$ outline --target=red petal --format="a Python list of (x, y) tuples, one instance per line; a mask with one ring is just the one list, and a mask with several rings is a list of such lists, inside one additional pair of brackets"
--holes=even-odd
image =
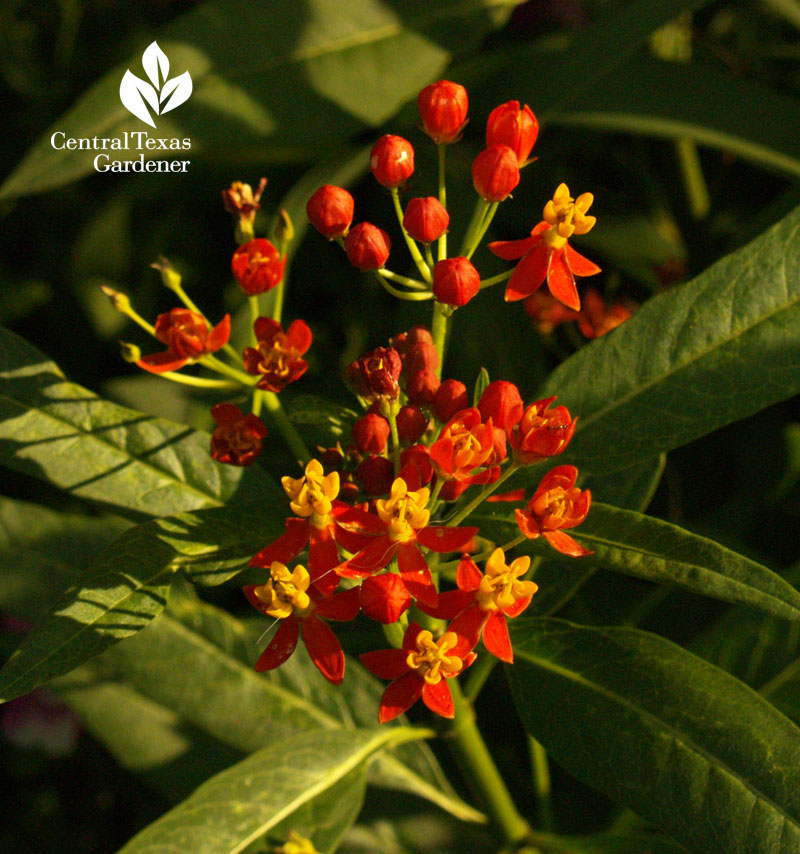
[(416, 532), (417, 541), (426, 548), (438, 553), (444, 553), (461, 550), (479, 531), (479, 527), (429, 526)]
[(389, 680), (397, 679), (408, 672), (407, 658), (408, 652), (403, 649), (385, 649), (364, 653), (359, 656), (361, 663), (372, 673), (379, 678)]
[(439, 715), (446, 718), (454, 718), (455, 711), (451, 692), (446, 679), (442, 679), (435, 685), (425, 683), (422, 692), (422, 698), (424, 703), (430, 710)]
[(384, 723), (397, 717), (413, 705), (419, 698), (422, 693), (424, 682), (416, 672), (409, 672), (390, 684), (385, 690), (381, 699), (379, 710), (379, 723)]
[(168, 350), (163, 352), (148, 355), (144, 357), (136, 363), (139, 367), (149, 372), (157, 374), (178, 370), (189, 362), (188, 358), (175, 355), (173, 352)]
[(255, 667), (256, 672), (264, 672), (278, 667), (292, 655), (297, 644), (299, 632), (298, 620), (292, 616), (283, 620), (272, 640), (256, 662)]
[(498, 257), (507, 260), (517, 260), (530, 251), (541, 239), (537, 236), (511, 241), (496, 241), (488, 244), (489, 250)]
[(474, 591), (478, 589), (482, 578), (482, 574), (476, 564), (471, 558), (464, 556), (460, 561), (457, 569), (456, 580), (459, 589), (463, 591)]
[(223, 427), (231, 426), (237, 423), (243, 419), (243, 415), (240, 409), (235, 405), (228, 403), (221, 403), (212, 406), (210, 412), (217, 425)]
[(515, 516), (517, 524), (522, 534), (529, 539), (535, 539), (541, 535), (541, 530), (536, 520), (531, 515), (520, 509), (515, 509)]
[(505, 301), (515, 301), (527, 297), (541, 286), (547, 276), (551, 253), (543, 244), (539, 244), (524, 256), (517, 266), (506, 287), (505, 296)]
[(408, 491), (416, 491), (421, 488), (419, 469), (411, 463), (402, 468), (398, 476), (404, 480), (407, 486)]
[(574, 557), (580, 557), (595, 553), (586, 549), (569, 535), (561, 531), (544, 531), (543, 535), (548, 541), (552, 547), (564, 554)]
[(248, 426), (259, 438), (263, 439), (267, 437), (268, 433), (267, 429), (263, 422), (256, 416), (252, 414), (247, 414), (244, 419)]
[(508, 492), (492, 495), (485, 499), (488, 502), (510, 502), (523, 501), (525, 498), (525, 488), (520, 488)]
[(218, 350), (226, 344), (230, 338), (231, 326), (231, 319), (229, 314), (226, 314), (220, 323), (211, 330), (207, 337), (205, 344), (205, 352), (213, 352)]
[(503, 612), (508, 618), (514, 618), (526, 610), (533, 598), (532, 595), (518, 599), (510, 606), (504, 609)]
[(254, 330), (256, 337), (259, 342), (271, 342), (277, 332), (282, 331), (282, 327), (280, 323), (272, 318), (263, 316), (257, 318), (254, 324)]
[(458, 643), (459, 652), (453, 650), (453, 654), (461, 656), (476, 645), (480, 637), (481, 632), (486, 621), (489, 616), (489, 612), (483, 610), (476, 603), (461, 613), (450, 623), (448, 630), (454, 632), (463, 642)]
[(311, 526), (306, 519), (288, 518), (285, 523), (285, 533), (272, 543), (249, 560), (251, 566), (257, 566), (269, 569), (274, 561), (287, 564), (299, 554), (307, 544), (311, 531)]
[(332, 570), (340, 564), (340, 557), (336, 543), (329, 528), (318, 529), (310, 525), (309, 563), (308, 570), (312, 581), (323, 595), (328, 596), (339, 586), (339, 576)]
[(436, 608), (430, 608), (421, 603), (416, 603), (419, 610), (431, 616), (445, 620), (451, 620), (459, 614), (474, 601), (474, 595), (473, 591), (465, 590), (453, 590), (442, 593), (439, 593)]
[(566, 262), (563, 251), (553, 255), (547, 277), (547, 281), (550, 292), (555, 298), (576, 311), (580, 309), (580, 301), (575, 283), (574, 277)]
[(589, 276), (597, 274), (601, 272), (601, 268), (588, 259), (576, 252), (568, 243), (566, 246), (566, 261), (573, 274), (580, 276)]
[(402, 647), (406, 652), (417, 651), (416, 641), (417, 637), (422, 630), (421, 626), (417, 622), (413, 621), (409, 623), (409, 624), (403, 636)]
[(397, 550), (398, 544), (391, 541), (388, 536), (382, 536), (375, 539), (363, 549), (351, 558), (339, 566), (337, 570), (341, 576), (357, 578), (372, 574), (389, 563)]
[(345, 622), (355, 619), (358, 614), (360, 606), (359, 597), (360, 591), (358, 587), (354, 587), (335, 594), (328, 598), (316, 602), (316, 613), (327, 619)]
[(502, 613), (498, 611), (493, 613), (489, 618), (483, 630), (483, 641), (486, 648), (489, 652), (501, 660), (509, 663), (513, 663), (513, 650), (511, 644), (506, 621)]
[(554, 487), (559, 486), (565, 489), (570, 489), (575, 485), (578, 475), (578, 470), (575, 466), (569, 465), (559, 465), (550, 470), (542, 479), (536, 491), (537, 494), (548, 490)]
[(303, 320), (298, 319), (292, 322), (286, 331), (287, 337), (287, 343), (291, 346), (296, 348), (301, 356), (310, 348), (313, 336), (309, 327)]
[(303, 620), (303, 638), (310, 657), (325, 678), (334, 684), (340, 684), (344, 679), (345, 661), (344, 654), (340, 644), (334, 633), (326, 623), (313, 615)]
[(438, 593), (434, 585), (432, 576), (425, 559), (414, 542), (400, 544), (397, 550), (398, 564), (401, 577), (411, 595), (425, 605), (435, 609), (438, 599)]

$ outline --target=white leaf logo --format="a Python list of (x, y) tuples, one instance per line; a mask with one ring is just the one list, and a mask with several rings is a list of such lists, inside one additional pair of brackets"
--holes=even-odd
[(142, 57), (142, 64), (150, 83), (138, 77), (128, 69), (122, 79), (120, 86), (120, 98), (122, 103), (132, 114), (152, 127), (156, 127), (151, 111), (156, 115), (165, 113), (181, 105), (190, 97), (193, 87), (191, 77), (188, 71), (168, 80), (170, 64), (167, 56), (154, 40), (145, 50)]

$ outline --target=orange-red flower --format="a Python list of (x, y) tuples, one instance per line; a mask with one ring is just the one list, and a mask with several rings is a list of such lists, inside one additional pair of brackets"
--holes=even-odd
[[(354, 523), (361, 522), (360, 531), (366, 535), (370, 529), (374, 535), (367, 545), (338, 567), (337, 572), (344, 577), (361, 578), (372, 575), (385, 566), (396, 556), (400, 575), (409, 593), (415, 598), (433, 607), (437, 599), (437, 592), (426, 559), (420, 550), (420, 546), (438, 553), (458, 551), (479, 531), (474, 527), (429, 526), (430, 511), (425, 508), (430, 496), (430, 489), (417, 487), (417, 470), (410, 466), (392, 484), (389, 497), (375, 501), (377, 516), (353, 508), (347, 519)], [(412, 490), (404, 477), (408, 478), (417, 489)]]
[(262, 441), (267, 435), (267, 428), (259, 418), (253, 414), (244, 415), (238, 407), (229, 403), (222, 403), (211, 407), (211, 414), (218, 426), (213, 432), (211, 442), (211, 457), (219, 462), (239, 466), (249, 466), (262, 451)]
[(469, 649), (474, 647), (482, 633), (485, 646), (490, 653), (509, 663), (513, 661), (513, 652), (505, 618), (515, 618), (527, 608), (539, 587), (533, 582), (520, 580), (530, 567), (530, 558), (522, 555), (506, 565), (504, 551), (497, 547), (486, 562), (485, 573), (481, 573), (474, 561), (465, 555), (459, 563), (456, 579), (459, 589), (441, 593), (436, 609), (420, 609), (440, 619), (452, 620), (448, 628), (464, 640)]
[(236, 249), (232, 258), (232, 272), (243, 292), (248, 295), (257, 295), (270, 290), (278, 285), (283, 277), (286, 259), (281, 257), (277, 248), (267, 238), (254, 238)]
[(256, 213), (260, 208), (260, 198), (267, 184), (267, 179), (262, 177), (255, 192), (249, 184), (238, 181), (232, 182), (230, 188), (222, 191), (223, 208), (231, 214), (243, 225), (252, 227)]
[(514, 241), (499, 241), (488, 244), (491, 252), (507, 261), (521, 259), (507, 285), (505, 295), (506, 301), (515, 301), (527, 297), (539, 288), (546, 279), (551, 294), (576, 312), (581, 306), (575, 283), (575, 276), (589, 276), (601, 272), (599, 267), (578, 253), (569, 245), (568, 240), (573, 234), (582, 235), (590, 231), (597, 219), (586, 214), (593, 201), (592, 193), (584, 193), (575, 200), (570, 196), (568, 186), (562, 183), (544, 209), (542, 222), (536, 225), (528, 238)]
[[(491, 463), (495, 446), (495, 429), (491, 422), (483, 423), (480, 411), (474, 407), (457, 412), (443, 428), (437, 440), (431, 445), (430, 454), (438, 476), (447, 480), (457, 480), (468, 483), (491, 482), (486, 480), (476, 480), (472, 472)], [(483, 478), (486, 472), (477, 476)]]
[(515, 510), (516, 521), (522, 533), (531, 540), (543, 535), (557, 551), (576, 557), (592, 554), (563, 530), (576, 526), (585, 520), (591, 504), (591, 494), (589, 490), (582, 491), (575, 486), (579, 471), (573, 466), (565, 465), (552, 469), (542, 480), (539, 486), (525, 508)]
[(577, 316), (578, 327), (583, 335), (589, 339), (603, 336), (620, 325), (631, 316), (632, 312), (630, 307), (619, 301), (607, 305), (602, 296), (594, 288), (588, 288), (584, 296), (584, 302), (581, 310)]
[(429, 630), (423, 630), (417, 623), (411, 622), (405, 632), (401, 649), (387, 649), (365, 653), (360, 656), (361, 661), (367, 669), (380, 678), (393, 680), (383, 693), (379, 708), (379, 723), (385, 723), (403, 713), (421, 697), (425, 705), (433, 712), (447, 718), (454, 718), (454, 706), (451, 692), (446, 680), (455, 677), (473, 662), (476, 656), (466, 644), (464, 640), (449, 630), (436, 641)]
[(218, 325), (211, 329), (202, 315), (185, 308), (174, 308), (169, 312), (158, 315), (155, 326), (155, 336), (168, 347), (166, 351), (145, 356), (135, 364), (151, 373), (160, 373), (177, 370), (185, 365), (222, 348), (227, 342), (230, 336), (230, 315), (226, 315)]
[(520, 419), (508, 433), (508, 440), (512, 447), (516, 460), (526, 465), (563, 452), (574, 435), (577, 418), (572, 418), (566, 406), (550, 407), (556, 396), (534, 402), (524, 410)]
[(394, 348), (378, 347), (362, 356), (350, 364), (347, 370), (347, 377), (354, 387), (358, 394), (372, 401), (382, 398), (398, 398), (400, 391), (399, 380), (402, 369), (402, 361), (400, 355)]
[(299, 319), (292, 322), (285, 332), (278, 321), (268, 317), (259, 317), (254, 324), (254, 330), (258, 343), (257, 347), (246, 347), (243, 353), (245, 370), (249, 373), (260, 377), (257, 384), (259, 388), (274, 392), (281, 392), (289, 383), (298, 379), (306, 372), (308, 364), (302, 357), (308, 350), (312, 342), (312, 334), (306, 323)]
[[(579, 319), (580, 313), (569, 308), (555, 298), (549, 291), (537, 290), (524, 300), (524, 307), (526, 312), (542, 334), (547, 335), (551, 334), (557, 326)], [(589, 297), (591, 289), (587, 289), (584, 300), (584, 307)]]
[(255, 669), (259, 672), (270, 670), (279, 666), (291, 656), (301, 635), (311, 659), (326, 679), (337, 685), (343, 681), (345, 666), (344, 654), (338, 639), (324, 620), (349, 621), (356, 617), (359, 610), (359, 590), (352, 588), (326, 598), (311, 581), (308, 571), (300, 564), (291, 571), (282, 563), (275, 561), (270, 567), (270, 578), (264, 585), (249, 585), (242, 589), (253, 606), (263, 614), (282, 621), (272, 640), (256, 662)]

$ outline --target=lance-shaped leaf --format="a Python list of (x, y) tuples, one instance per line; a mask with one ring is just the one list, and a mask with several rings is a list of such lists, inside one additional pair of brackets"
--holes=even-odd
[(76, 496), (98, 502), (135, 516), (166, 516), (191, 509), (216, 506), (232, 498), (255, 498), (272, 487), (272, 479), (256, 466), (245, 470), (219, 464), (210, 458), (208, 435), (171, 422), (143, 414), (103, 400), (88, 390), (66, 380), (59, 368), (38, 350), (8, 330), (0, 329), (0, 464), (44, 480)]
[(150, 84), (134, 75), (131, 71), (127, 70), (121, 81), (119, 89), (119, 96), (122, 103), (132, 114), (155, 129), (155, 123), (148, 109), (148, 104), (158, 116), (158, 95), (156, 91)]
[(576, 434), (561, 461), (574, 461), (586, 479), (597, 473), (614, 472), (691, 441), (722, 426), (800, 392), (800, 208), (745, 247), (718, 262), (694, 280), (649, 300), (634, 316), (608, 336), (597, 339), (561, 364), (550, 376), (539, 396), (556, 395), (579, 419)]
[(163, 87), (160, 94), (161, 107), (160, 110), (161, 114), (171, 111), (188, 100), (193, 90), (193, 86), (191, 78), (188, 71), (166, 82)]
[(142, 65), (156, 91), (160, 90), (168, 78), (170, 64), (167, 56), (158, 45), (155, 40), (144, 51), (142, 57)]
[(167, 850), (189, 854), (236, 854), (277, 825), (316, 799), (324, 796), (340, 784), (345, 784), (349, 798), (356, 794), (350, 775), (359, 774), (361, 797), (366, 780), (366, 764), (377, 752), (393, 743), (426, 737), (428, 731), (405, 728), (390, 728), (385, 730), (338, 732), (319, 730), (301, 734), (263, 749), (206, 782), (187, 800), (140, 833), (120, 850), (120, 854), (153, 854)]
[(242, 508), (219, 508), (151, 521), (126, 532), (106, 550), (79, 585), (67, 591), (30, 633), (0, 672), (0, 699), (6, 701), (27, 692), (56, 676), (64, 674), (145, 627), (165, 606), (173, 573), (180, 567), (205, 583), (221, 583), (246, 566), (250, 558), (258, 549), (281, 533), (283, 504), (279, 504), (279, 514), (264, 512), (270, 505), (265, 501), (244, 511), (249, 531), (242, 533)]
[(731, 676), (656, 635), (628, 628), (588, 628), (557, 620), (519, 620), (511, 627), (516, 662), (509, 670), (516, 704), (527, 730), (571, 773), (661, 826), (692, 850), (728, 854), (791, 854), (800, 848), (800, 730), (766, 701)]
[[(766, 567), (711, 540), (656, 518), (594, 502), (586, 520), (567, 532), (594, 553), (580, 558), (565, 558), (578, 574), (590, 569), (611, 570), (655, 582), (681, 585), (697, 593), (737, 604), (742, 604), (785, 619), (800, 620), (800, 593), (779, 575)], [(498, 510), (496, 516), (485, 519), (472, 517), (483, 533), (491, 532), (498, 542), (507, 542), (520, 534), (510, 510)], [(550, 558), (558, 557), (544, 540), (539, 540), (534, 553)]]

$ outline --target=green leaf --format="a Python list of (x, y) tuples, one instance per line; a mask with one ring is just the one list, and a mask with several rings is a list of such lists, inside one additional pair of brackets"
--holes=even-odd
[(477, 376), (473, 389), (472, 402), (473, 407), (477, 407), (479, 401), (486, 388), (490, 383), (489, 373), (483, 366)]
[(31, 345), (8, 330), (0, 329), (0, 464), (44, 480), (76, 496), (98, 502), (132, 515), (163, 516), (199, 508), (217, 506), (233, 498), (256, 498), (273, 484), (267, 473), (255, 466), (245, 470), (219, 464), (210, 458), (208, 434), (115, 405), (66, 380), (59, 368)]
[[(282, 513), (269, 513), (269, 502), (265, 500), (255, 505), (212, 509), (148, 522), (126, 532), (108, 548), (78, 586), (67, 591), (30, 633), (0, 672), (0, 696), (4, 702), (25, 693), (54, 677), (65, 673), (96, 656), (115, 643), (138, 632), (164, 609), (173, 573), (180, 567), (194, 580), (206, 584), (217, 584), (230, 578), (247, 565), (253, 554), (283, 531)], [(283, 501), (277, 505), (283, 511)]]
[(662, 454), (630, 467), (614, 472), (607, 473), (592, 480), (591, 489), (593, 498), (618, 507), (643, 512), (650, 503), (661, 479), (666, 462), (666, 455)]
[[(451, 59), (451, 50), (468, 48), (493, 27), (492, 12), (512, 9), (521, 0), (442, 0), (434, 5), (418, 0), (388, 3), (377, 0), (351, 0), (344, 7), (340, 0), (303, 0), (301, 15), (294, 3), (271, 2), (266, 8), (240, 0), (213, 0), (179, 18), (157, 35), (159, 45), (169, 58), (172, 76), (188, 71), (194, 84), (190, 99), (180, 107), (157, 118), (157, 129), (151, 129), (126, 111), (119, 99), (120, 82), (127, 68), (141, 77), (141, 53), (136, 54), (89, 89), (66, 115), (62, 116), (30, 151), (0, 189), (0, 199), (61, 187), (92, 172), (97, 150), (52, 148), (51, 135), (62, 131), (68, 138), (121, 137), (126, 132), (147, 131), (152, 139), (190, 139), (191, 149), (167, 154), (193, 160), (202, 152), (237, 151), (257, 148), (259, 160), (326, 154), (340, 141), (381, 125), (423, 86), (439, 77)], [(109, 152), (113, 158), (139, 156), (139, 150)], [(142, 150), (146, 158), (166, 156), (156, 150)]]
[(358, 414), (350, 409), (318, 396), (307, 394), (295, 396), (287, 405), (287, 414), (292, 423), (314, 430), (320, 442), (326, 442), (333, 444), (343, 436), (348, 436), (353, 422), (358, 418)]
[(686, 848), (677, 842), (659, 834), (643, 832), (619, 833), (605, 833), (579, 837), (550, 835), (536, 832), (533, 839), (539, 847), (532, 849), (522, 848), (518, 854), (531, 854), (541, 851), (551, 854), (686, 854)]
[(383, 730), (339, 732), (320, 730), (299, 734), (289, 739), (275, 742), (203, 784), (190, 798), (141, 832), (120, 850), (120, 854), (146, 854), (167, 850), (189, 854), (236, 854), (300, 808), (346, 781), (348, 790), (352, 793), (351, 775), (360, 770), (362, 787), (366, 780), (366, 764), (374, 754), (393, 743), (424, 737), (425, 731), (396, 727)]
[(631, 319), (609, 335), (595, 340), (556, 368), (540, 392), (541, 397), (553, 395), (579, 417), (576, 433), (563, 459), (577, 464), (590, 485), (593, 476), (623, 469), (687, 442), (800, 392), (800, 241), (796, 238), (800, 222), (800, 208), (745, 247), (718, 262), (694, 280), (649, 300)]
[(661, 826), (692, 850), (737, 854), (743, 851), (767, 854), (790, 854), (800, 847), (800, 767), (796, 761), (800, 730), (753, 691), (729, 675), (658, 636), (627, 628), (587, 628), (556, 620), (518, 620), (512, 630), (516, 664), (509, 669), (516, 704), (527, 730), (571, 773)]

